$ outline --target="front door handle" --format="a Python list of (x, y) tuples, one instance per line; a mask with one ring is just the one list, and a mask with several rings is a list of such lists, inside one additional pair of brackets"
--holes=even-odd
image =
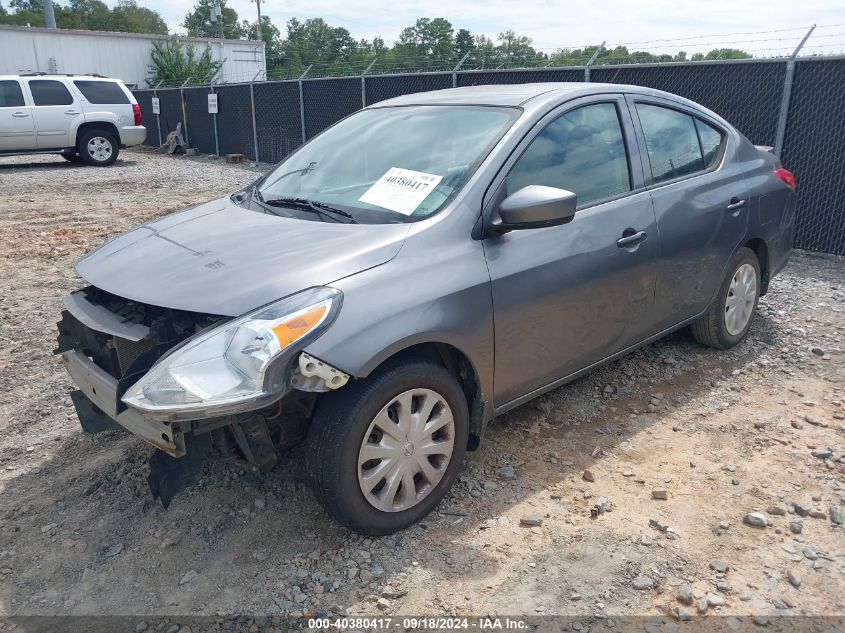
[(12, 114), (13, 117), (20, 118), (24, 118), (29, 116), (29, 113), (23, 112), (16, 112)]
[(641, 231), (625, 236), (617, 240), (617, 247), (623, 248), (635, 245), (646, 240), (647, 239), (647, 235), (645, 231)]
[(741, 199), (734, 197), (726, 207), (726, 210), (733, 211), (741, 208), (745, 205), (746, 201), (745, 199)]

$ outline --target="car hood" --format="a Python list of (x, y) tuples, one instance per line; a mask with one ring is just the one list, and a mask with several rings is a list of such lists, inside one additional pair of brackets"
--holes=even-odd
[(139, 302), (176, 309), (228, 316), (237, 316), (275, 300), (310, 287), (329, 284), (339, 279), (385, 263), (398, 253), (410, 228), (408, 224), (353, 224), (315, 221), (277, 216), (242, 208), (223, 198), (171, 215), (136, 228), (107, 242), (78, 261), (75, 269), (87, 282), (110, 293)]

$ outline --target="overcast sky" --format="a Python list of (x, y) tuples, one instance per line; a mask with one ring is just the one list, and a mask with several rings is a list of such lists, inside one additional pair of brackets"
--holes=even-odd
[[(609, 45), (667, 38), (688, 38), (702, 35), (789, 29), (817, 24), (830, 26), (818, 30), (811, 43), (832, 44), (815, 52), (845, 51), (845, 0), (712, 0), (704, 1), (666, 0), (606, 0), (594, 3), (539, 0), (453, 0), (443, 2), (376, 0), (264, 0), (262, 10), (284, 34), (284, 23), (293, 16), (302, 19), (321, 16), (332, 25), (346, 27), (356, 39), (381, 35), (390, 46), (404, 27), (412, 24), (419, 17), (446, 17), (457, 28), (466, 28), (475, 34), (483, 33), (493, 37), (508, 28), (532, 38), (537, 48), (577, 47), (607, 40)], [(776, 47), (780, 50), (793, 47), (802, 36), (797, 30), (764, 36), (748, 35), (690, 40), (676, 44), (660, 42), (674, 51), (681, 47), (690, 52), (713, 48), (711, 42), (735, 41), (746, 50)], [(144, 0), (141, 4), (159, 11), (173, 31), (184, 32), (179, 25), (196, 0)], [(255, 1), (229, 0), (228, 4), (243, 18), (255, 20)], [(640, 48), (657, 46), (643, 43)]]

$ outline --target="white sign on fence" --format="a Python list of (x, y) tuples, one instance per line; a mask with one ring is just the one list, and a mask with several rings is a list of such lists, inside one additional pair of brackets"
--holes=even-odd
[(155, 97), (152, 97), (151, 102), (152, 100), (152, 110), (153, 114), (159, 115), (160, 113), (160, 102), (159, 98)]
[(218, 114), (218, 95), (215, 93), (211, 93), (207, 95), (208, 101), (208, 114)]

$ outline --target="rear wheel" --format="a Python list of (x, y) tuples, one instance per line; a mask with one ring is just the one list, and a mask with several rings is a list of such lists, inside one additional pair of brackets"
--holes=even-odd
[(389, 363), (366, 379), (352, 383), (340, 390), (326, 395), (319, 405), (310, 428), (306, 448), (307, 472), (314, 493), (330, 514), (356, 531), (368, 534), (383, 535), (408, 527), (429, 513), (442, 499), (451, 487), (461, 467), (467, 444), (469, 415), (464, 393), (455, 378), (443, 367), (425, 359)]
[(743, 246), (733, 256), (727, 274), (716, 299), (702, 318), (691, 325), (692, 335), (702, 344), (721, 349), (733, 347), (745, 338), (755, 315), (761, 287), (761, 274), (759, 262), (754, 252)]
[(102, 129), (93, 129), (83, 133), (78, 142), (77, 147), (79, 154), (83, 161), (91, 165), (98, 166), (108, 166), (114, 163), (117, 158), (119, 151), (119, 145), (112, 132)]

